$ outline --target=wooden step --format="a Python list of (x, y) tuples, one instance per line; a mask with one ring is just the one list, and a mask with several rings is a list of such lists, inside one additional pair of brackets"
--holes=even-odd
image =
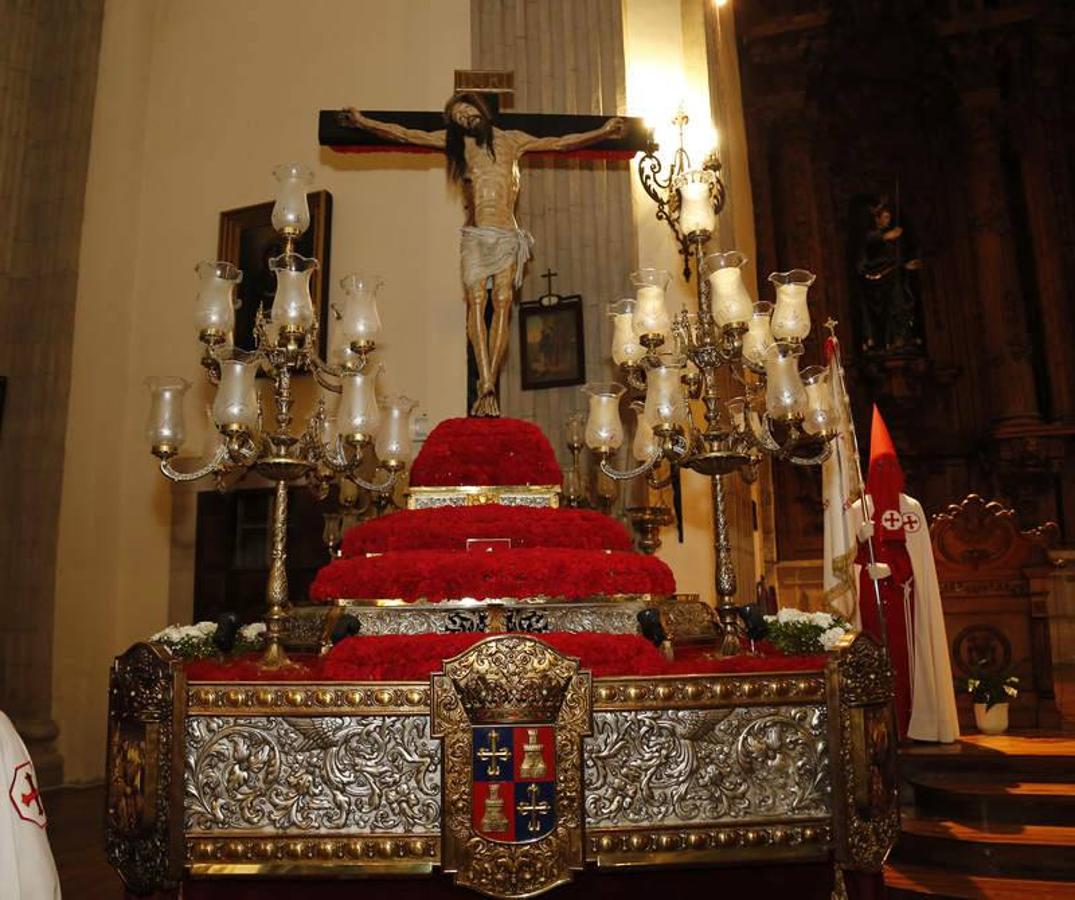
[(975, 771), (981, 773), (1003, 772), (1029, 775), (1055, 782), (1075, 781), (1075, 736), (1068, 734), (1044, 732), (996, 735), (967, 735), (950, 744), (911, 742), (901, 746), (899, 753), (901, 769), (908, 776), (917, 772)]
[(957, 873), (946, 867), (932, 867), (902, 863), (891, 863), (886, 866), (884, 875), (888, 896), (894, 900), (902, 900), (919, 897), (970, 898), (977, 900), (1075, 900), (1075, 883), (1045, 880), (1005, 878)]
[(932, 819), (905, 813), (902, 820), (900, 840), (894, 852), (894, 861), (944, 867), (967, 874), (1075, 881), (1075, 828), (1053, 826), (997, 823), (973, 825), (945, 819)]
[(1017, 776), (999, 773), (933, 773), (909, 773), (907, 780), (911, 783), (916, 811), (926, 816), (985, 825), (992, 823), (1019, 823), (1031, 825), (1075, 826), (1075, 782), (1068, 781), (1034, 780), (1032, 775)]

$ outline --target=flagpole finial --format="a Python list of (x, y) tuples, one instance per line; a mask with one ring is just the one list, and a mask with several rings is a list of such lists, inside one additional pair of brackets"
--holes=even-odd
[(829, 330), (830, 337), (835, 337), (835, 331), (839, 321), (830, 316), (825, 322), (823, 327)]

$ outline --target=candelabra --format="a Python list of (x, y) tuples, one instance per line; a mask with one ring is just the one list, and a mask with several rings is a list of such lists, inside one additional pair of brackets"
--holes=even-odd
[[(584, 439), (605, 473), (617, 480), (646, 477), (654, 487), (661, 463), (696, 471), (711, 478), (719, 622), (723, 630), (721, 654), (739, 653), (739, 626), (735, 603), (737, 581), (731, 553), (725, 478), (737, 470), (748, 483), (756, 479), (761, 460), (767, 455), (801, 465), (818, 465), (828, 456), (836, 422), (827, 370), (817, 367), (799, 373), (798, 361), (811, 326), (806, 296), (815, 276), (803, 270), (772, 274), (769, 279), (776, 287), (776, 303), (753, 302), (743, 278), (744, 255), (734, 250), (704, 256), (703, 247), (710, 238), (725, 196), (714, 165), (707, 170), (691, 170), (682, 143), (686, 117), (681, 112), (675, 120), (681, 136), (664, 196), (651, 190), (653, 165), (639, 171), (647, 191), (658, 203), (657, 217), (669, 222), (685, 257), (685, 278), (689, 279), (692, 260), (698, 271), (698, 310), (670, 316), (665, 299), (669, 272), (644, 268), (631, 275), (637, 296), (609, 304), (614, 321), (611, 354), (626, 383), (589, 384), (583, 388), (590, 406)], [(632, 393), (632, 407), (642, 403), (631, 451), (638, 467), (620, 472), (608, 461), (624, 440), (618, 405), (626, 389)], [(699, 422), (689, 400), (701, 400), (703, 415)], [(726, 384), (738, 385), (736, 397), (721, 384), (724, 371), (728, 373)]]
[[(322, 498), (333, 481), (350, 482), (378, 495), (392, 491), (411, 453), (410, 416), (416, 403), (405, 397), (377, 398), (375, 381), (381, 366), (370, 361), (381, 326), (375, 298), (381, 279), (355, 274), (340, 281), (346, 297), (341, 309), (334, 309), (336, 338), (329, 363), (317, 355), (319, 323), (310, 294), (310, 279), (319, 262), (296, 253), (295, 244), (311, 223), (306, 191), (313, 175), (302, 165), (285, 165), (273, 171), (279, 182), (271, 222), (284, 241), (284, 252), (268, 262), (276, 278), (276, 290), (268, 317), (257, 311), (254, 324), (255, 351), (243, 351), (233, 345), (235, 290), (244, 273), (229, 262), (202, 262), (195, 268), (200, 280), (195, 319), (203, 354), (201, 363), (216, 391), (212, 414), (221, 441), (208, 462), (193, 471), (179, 471), (172, 464), (184, 441), (183, 397), (191, 384), (179, 377), (150, 377), (151, 405), (146, 433), (154, 455), (160, 459), (160, 471), (174, 482), (188, 482), (212, 475), (221, 487), (254, 471), (274, 483), (270, 567), (266, 590), (266, 648), (260, 665), (271, 670), (291, 664), (282, 645), (286, 637), (289, 600), (286, 567), (286, 531), (289, 483), (304, 483)], [(294, 433), (292, 377), (309, 372), (324, 391), (301, 431)], [(255, 379), (260, 371), (266, 374), (273, 414), (265, 416)], [(372, 451), (376, 456), (376, 469), (385, 473), (378, 482), (366, 482), (358, 473)]]
[(692, 168), (690, 157), (685, 148), (685, 129), (690, 119), (682, 106), (672, 120), (678, 131), (678, 145), (672, 156), (667, 174), (662, 178), (663, 162), (657, 154), (659, 147), (652, 139), (638, 162), (638, 171), (641, 184), (648, 195), (657, 205), (656, 217), (669, 225), (679, 245), (679, 251), (684, 259), (683, 277), (689, 282), (691, 275), (691, 262), (714, 229), (717, 216), (724, 207), (726, 190), (720, 176), (721, 164), (715, 151), (708, 155), (700, 168)]

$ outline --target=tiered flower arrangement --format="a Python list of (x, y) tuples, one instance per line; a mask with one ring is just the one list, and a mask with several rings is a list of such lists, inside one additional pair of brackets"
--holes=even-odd
[(592, 510), (515, 507), (491, 504), (482, 506), (460, 507), (447, 506), (417, 510), (405, 510), (356, 525), (343, 537), (342, 552), (345, 557), (404, 550), (466, 550), (468, 539), (510, 539), (512, 549), (533, 547), (628, 551), (632, 549), (631, 538), (625, 527), (615, 519)]
[[(429, 675), (443, 670), (443, 661), (461, 653), (490, 635), (473, 633), (364, 636), (348, 638), (335, 645), (326, 657), (296, 658), (296, 667), (269, 672), (259, 669), (255, 655), (222, 663), (214, 658), (189, 660), (185, 667), (189, 681), (328, 681), (369, 682), (428, 681)], [(648, 640), (634, 635), (591, 633), (552, 633), (533, 635), (564, 654), (579, 658), (582, 668), (593, 672), (595, 677), (650, 677), (668, 675), (789, 671), (821, 671), (827, 662), (827, 655), (785, 656), (769, 646), (763, 656), (742, 655), (728, 658), (713, 658), (711, 654), (693, 654), (671, 662)]]
[(561, 485), (562, 475), (551, 446), (538, 426), (522, 420), (506, 418), (456, 418), (443, 421), (433, 429), (411, 468), (410, 485), (420, 487), (519, 485)]
[(851, 625), (838, 616), (824, 612), (811, 613), (786, 607), (779, 609), (777, 615), (764, 617), (768, 626), (767, 640), (782, 652), (791, 655), (807, 655), (830, 651), (841, 638), (852, 630)]
[(467, 552), (422, 550), (391, 552), (376, 556), (338, 559), (318, 572), (309, 592), (314, 603), (339, 599), (392, 599), (438, 601), (457, 598), (490, 599), (533, 597), (576, 599), (623, 594), (672, 594), (675, 590), (674, 577), (664, 561), (633, 552), (555, 548), (526, 548), (484, 552)]

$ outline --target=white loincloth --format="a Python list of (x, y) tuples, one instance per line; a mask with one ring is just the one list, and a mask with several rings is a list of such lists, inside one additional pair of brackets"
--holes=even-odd
[(466, 226), (461, 229), (461, 264), (463, 285), (469, 290), (483, 284), (489, 277), (504, 271), (514, 264), (514, 284), (516, 288), (521, 286), (523, 279), (523, 268), (532, 255), (533, 237), (523, 229), (508, 229), (491, 226)]

